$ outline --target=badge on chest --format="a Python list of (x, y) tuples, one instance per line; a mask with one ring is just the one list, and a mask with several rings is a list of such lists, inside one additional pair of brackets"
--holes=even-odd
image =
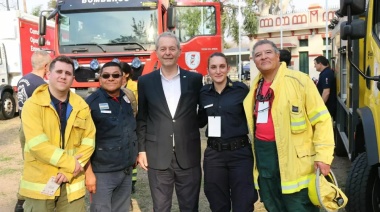
[(221, 137), (221, 117), (219, 116), (208, 116), (208, 137)]
[(263, 102), (258, 102), (258, 106), (257, 117), (256, 123), (266, 123), (268, 122), (269, 110), (269, 101), (265, 101)]
[(99, 108), (102, 114), (103, 113), (111, 114), (111, 110), (109, 110), (109, 106), (108, 103), (99, 103)]

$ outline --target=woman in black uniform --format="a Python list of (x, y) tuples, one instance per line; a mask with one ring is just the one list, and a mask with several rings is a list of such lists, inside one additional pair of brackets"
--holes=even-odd
[(233, 211), (244, 212), (253, 211), (257, 195), (253, 182), (253, 157), (251, 145), (247, 136), (248, 132), (247, 123), (243, 106), (243, 101), (249, 91), (248, 87), (244, 83), (238, 82), (232, 82), (227, 75), (230, 68), (228, 65), (226, 56), (222, 53), (213, 53), (208, 60), (208, 72), (213, 82), (212, 84), (206, 85), (200, 90), (200, 100), (199, 113), (200, 127), (204, 127), (207, 123), (206, 136), (208, 137), (207, 146), (204, 155), (204, 190), (213, 212), (226, 212)]

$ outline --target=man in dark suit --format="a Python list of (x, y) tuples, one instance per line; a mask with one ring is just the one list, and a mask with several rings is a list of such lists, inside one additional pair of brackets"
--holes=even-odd
[(197, 108), (199, 96), (199, 92), (202, 86), (202, 76), (199, 74), (183, 70), (176, 64), (181, 53), (180, 43), (177, 37), (173, 34), (169, 32), (165, 32), (158, 37), (156, 41), (156, 54), (161, 64), (161, 68), (149, 74), (140, 77), (138, 83), (138, 101), (137, 132), (139, 144), (138, 148), (139, 150), (138, 162), (142, 168), (148, 171), (148, 176), (153, 202), (154, 211), (165, 212), (171, 210), (173, 189), (175, 185), (180, 211), (198, 211), (198, 206), (201, 177), (200, 156), (201, 158), (200, 136), (197, 119)]

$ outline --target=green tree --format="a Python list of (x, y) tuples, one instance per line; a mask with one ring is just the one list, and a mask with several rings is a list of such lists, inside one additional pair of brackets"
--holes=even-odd
[[(255, 4), (268, 4), (272, 2), (272, 0), (242, 0), (243, 7), (242, 5), (241, 10), (242, 16), (243, 18), (241, 28), (241, 35), (251, 37), (257, 33), (258, 28), (258, 24), (257, 13), (255, 9)], [(220, 1), (223, 5), (222, 23), (222, 27), (223, 31), (226, 36), (231, 36), (234, 42), (238, 44), (239, 38), (239, 25), (237, 17), (238, 17), (238, 6), (236, 1), (224, 0), (226, 1)]]
[(48, 7), (49, 8), (55, 9), (57, 5), (57, 1), (55, 0), (51, 0), (47, 3)]
[(145, 22), (141, 20), (137, 21), (139, 22), (137, 24), (135, 18), (132, 18), (133, 24), (131, 25), (133, 29), (134, 35), (139, 38), (146, 38), (146, 31)]
[[(41, 4), (33, 8), (32, 7), (32, 11), (31, 14), (35, 16), (39, 16), (43, 6), (42, 4)], [(47, 7), (50, 9), (55, 9), (57, 4), (57, 1), (55, 0), (51, 0), (47, 3)]]
[[(206, 6), (202, 13), (204, 18), (199, 18), (201, 15), (201, 11), (190, 7), (178, 10), (177, 15), (178, 23), (177, 30), (186, 29), (186, 35), (191, 37), (199, 33), (200, 26), (202, 19), (206, 24), (206, 28), (215, 29), (215, 28), (211, 26), (215, 26), (215, 20), (211, 20), (214, 14), (210, 14), (207, 10)], [(222, 7), (222, 17), (221, 17), (223, 37), (230, 36), (236, 44), (239, 40), (239, 25), (237, 17), (238, 17), (238, 9), (237, 0), (202, 0), (205, 1), (219, 2)], [(268, 4), (272, 2), (272, 0), (242, 0), (242, 4), (246, 6), (241, 6), (241, 11), (243, 19), (241, 29), (241, 35), (251, 37), (257, 33), (258, 26), (257, 19), (257, 14), (255, 11), (255, 2), (258, 4)], [(170, 0), (170, 3), (173, 3), (173, 0)], [(226, 45), (226, 42), (223, 43)]]
[(247, 6), (243, 8), (242, 13), (244, 19), (242, 27), (243, 30), (248, 37), (252, 37), (253, 35), (257, 33), (258, 27), (258, 22), (257, 15), (254, 10), (254, 1), (252, 0), (247, 0), (246, 2)]
[(44, 5), (41, 4), (33, 8), (31, 14), (35, 16), (39, 16), (42, 9), (42, 6)]
[(186, 29), (186, 32), (187, 36), (192, 37), (198, 34), (200, 34), (199, 29), (199, 27), (201, 23), (201, 11), (197, 8), (187, 7), (183, 7), (185, 8), (181, 8), (181, 10), (177, 10), (178, 20), (179, 26), (177, 26), (181, 29), (182, 28)]

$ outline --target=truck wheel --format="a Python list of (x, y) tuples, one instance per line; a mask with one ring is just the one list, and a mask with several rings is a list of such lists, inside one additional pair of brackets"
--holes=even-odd
[(377, 166), (368, 166), (367, 153), (362, 153), (356, 158), (351, 167), (348, 177), (347, 177), (345, 194), (347, 195), (348, 199), (348, 203), (345, 208), (347, 212), (380, 212), (380, 183)]
[(4, 92), (2, 96), (2, 103), (1, 108), (2, 106), (0, 113), (0, 118), (1, 120), (13, 118), (15, 113), (16, 108), (15, 101), (15, 100), (11, 94), (12, 93), (6, 92)]
[(336, 127), (334, 127), (334, 133), (335, 147), (334, 151), (336, 156), (341, 157), (347, 157), (347, 152), (344, 145), (342, 140)]

